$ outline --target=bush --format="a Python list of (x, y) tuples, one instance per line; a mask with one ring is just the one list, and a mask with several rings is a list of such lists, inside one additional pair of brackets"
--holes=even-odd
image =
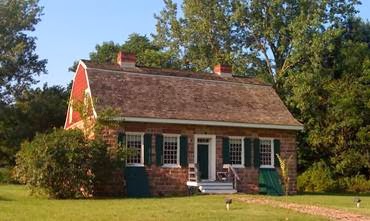
[(102, 140), (87, 140), (80, 130), (67, 130), (59, 129), (47, 134), (37, 134), (33, 141), (23, 143), (16, 157), (15, 177), (21, 182), (28, 185), (31, 189), (32, 193), (38, 192), (42, 192), (53, 198), (71, 198), (88, 197), (92, 195), (94, 183), (97, 178), (95, 174), (105, 174), (99, 171), (110, 162), (107, 146)]
[(348, 177), (340, 178), (338, 181), (338, 186), (339, 186), (341, 190), (348, 192), (357, 193), (369, 193), (370, 191), (370, 180), (367, 180), (365, 176), (361, 175), (359, 175), (352, 177)]
[(336, 188), (336, 182), (332, 179), (332, 174), (329, 167), (327, 166), (325, 162), (321, 161), (322, 162), (317, 162), (313, 164), (313, 165), (297, 178), (297, 183), (298, 191), (303, 192), (325, 192), (334, 191)]
[(11, 169), (9, 168), (0, 168), (0, 184), (3, 183), (7, 184), (9, 183), (13, 183), (14, 181), (11, 176)]

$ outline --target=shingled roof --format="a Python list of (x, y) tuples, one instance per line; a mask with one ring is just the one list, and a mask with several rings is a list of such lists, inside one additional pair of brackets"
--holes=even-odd
[(262, 127), (290, 129), (301, 129), (302, 125), (292, 116), (272, 87), (254, 78), (239, 77), (225, 78), (214, 74), (144, 67), (123, 68), (115, 64), (95, 64), (89, 61), (82, 61), (86, 68), (91, 94), (96, 101), (94, 106), (97, 113), (107, 107), (112, 107), (119, 110), (122, 119), (147, 119), (147, 122), (157, 122), (169, 120), (181, 123), (201, 122), (206, 125), (210, 122), (219, 122), (211, 125), (248, 125), (258, 127)]

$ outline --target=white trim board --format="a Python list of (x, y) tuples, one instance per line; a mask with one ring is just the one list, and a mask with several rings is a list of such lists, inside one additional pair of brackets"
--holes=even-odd
[(156, 123), (179, 124), (195, 125), (218, 126), (235, 127), (250, 128), (255, 128), (272, 129), (295, 130), (303, 130), (303, 126), (301, 125), (284, 125), (264, 124), (242, 123), (231, 122), (219, 121), (192, 120), (170, 119), (152, 118), (136, 117), (117, 117), (112, 119), (114, 120), (128, 122), (133, 122), (152, 123)]
[(212, 181), (216, 180), (216, 135), (199, 134), (195, 134), (194, 137), (194, 163), (197, 163), (198, 157), (197, 159), (198, 142), (198, 138), (209, 138), (210, 140), (210, 142), (208, 144), (208, 178), (211, 182)]

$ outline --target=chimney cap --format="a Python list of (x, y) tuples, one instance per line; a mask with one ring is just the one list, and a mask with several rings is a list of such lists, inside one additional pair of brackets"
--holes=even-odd
[(136, 54), (132, 53), (125, 52), (123, 51), (119, 51), (117, 55), (117, 64), (121, 66), (121, 68), (132, 68), (136, 67)]
[(216, 64), (214, 67), (214, 73), (222, 77), (232, 77), (232, 66), (224, 64)]

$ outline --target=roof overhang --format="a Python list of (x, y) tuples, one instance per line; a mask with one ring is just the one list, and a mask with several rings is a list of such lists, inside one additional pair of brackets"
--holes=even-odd
[(216, 121), (193, 120), (171, 119), (152, 118), (136, 117), (117, 117), (112, 119), (116, 121), (127, 122), (152, 123), (173, 124), (193, 125), (214, 126), (236, 127), (247, 128), (252, 128), (271, 129), (292, 130), (296, 130), (298, 131), (303, 130), (303, 125), (287, 125), (265, 124), (243, 123), (234, 122)]

